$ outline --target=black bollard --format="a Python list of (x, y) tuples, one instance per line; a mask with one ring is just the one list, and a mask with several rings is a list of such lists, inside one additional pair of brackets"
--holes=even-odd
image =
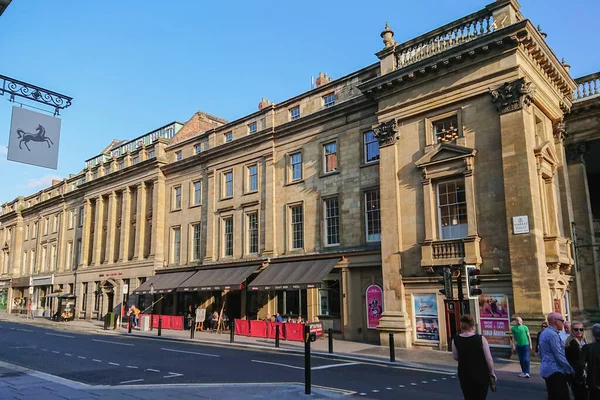
[(304, 330), (305, 352), (305, 394), (310, 395), (311, 393), (311, 359), (310, 354), (311, 350), (310, 327), (309, 325), (305, 325)]
[(328, 343), (329, 353), (332, 354), (333, 352), (333, 336), (332, 334), (333, 332), (332, 328), (329, 328), (328, 331)]
[(162, 320), (161, 316), (159, 316), (158, 325), (158, 334), (159, 338), (161, 336), (162, 324)]
[(132, 322), (131, 320), (132, 316), (129, 316), (128, 319), (128, 333), (131, 334), (132, 330)]
[(390, 361), (392, 362), (395, 362), (395, 353), (394, 336), (391, 332), (389, 335), (390, 357)]
[(280, 326), (278, 325), (276, 325), (275, 330), (275, 347), (277, 348), (281, 347), (279, 345), (279, 338)]
[(109, 314), (105, 315), (104, 322), (104, 330), (107, 330), (108, 329), (108, 325), (109, 319), (108, 320), (108, 315)]
[(195, 333), (195, 325), (196, 324), (192, 323), (190, 329), (190, 339), (194, 339)]
[(234, 343), (235, 329), (235, 321), (233, 318), (230, 323), (230, 343)]

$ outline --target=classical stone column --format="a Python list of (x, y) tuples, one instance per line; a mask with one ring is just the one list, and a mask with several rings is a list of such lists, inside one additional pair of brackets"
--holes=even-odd
[[(507, 231), (515, 313), (528, 321), (530, 326), (539, 326), (545, 315), (553, 311), (550, 287), (548, 281), (543, 227), (542, 202), (539, 184), (536, 158), (533, 149), (536, 148), (534, 127), (531, 123), (532, 115), (526, 110), (533, 101), (533, 90), (523, 77), (513, 82), (506, 83), (492, 92), (492, 101), (496, 104), (500, 117), (502, 156), (502, 164), (504, 180), (505, 203), (508, 231)], [(528, 216), (530, 233), (520, 234), (513, 234), (512, 216)]]
[[(264, 165), (263, 192), (264, 206), (262, 212), (260, 225), (261, 231), (261, 236), (264, 240), (262, 256), (273, 256), (277, 254), (277, 237), (276, 216), (277, 199), (276, 190), (277, 186), (276, 181), (275, 166), (273, 162), (273, 155), (269, 155), (265, 160)], [(285, 172), (288, 173), (287, 166)]]
[(402, 230), (399, 186), (397, 176), (397, 172), (400, 168), (395, 145), (399, 134), (395, 119), (382, 123), (374, 129), (375, 137), (379, 140), (380, 152), (380, 184), (381, 236), (381, 249), (384, 303), (384, 311), (378, 327), (381, 344), (386, 346), (389, 342), (389, 333), (395, 333), (395, 344), (399, 347), (411, 347), (411, 325), (406, 310), (405, 290), (401, 273)]
[[(586, 143), (577, 143), (566, 147), (566, 155), (568, 163), (568, 177), (570, 185), (571, 198), (573, 209), (573, 217), (576, 235), (579, 239), (577, 245), (587, 245), (598, 246), (594, 233), (593, 224), (593, 218), (587, 173), (585, 162)], [(575, 252), (577, 256), (576, 263), (576, 281), (578, 300), (578, 311), (582, 314), (580, 319), (586, 321), (597, 322), (600, 317), (600, 261), (596, 247), (578, 247)]]
[[(88, 259), (92, 237), (92, 220), (91, 216), (92, 212), (92, 207), (90, 199), (84, 199), (84, 221), (81, 233), (82, 243), (82, 247), (81, 256), (79, 262), (79, 267), (84, 267), (88, 266), (89, 259)], [(77, 249), (74, 250), (77, 251)]]
[(128, 260), (129, 248), (130, 224), (130, 212), (131, 202), (131, 195), (129, 187), (125, 187), (122, 192), (122, 199), (121, 222), (121, 227), (120, 240), (119, 253), (118, 264)]
[[(66, 208), (66, 205), (63, 205), (61, 213), (59, 217), (59, 236), (57, 241), (58, 243), (57, 270), (59, 272), (72, 269), (72, 259), (68, 259), (68, 254), (66, 254), (66, 249), (67, 245), (66, 234), (68, 223), (69, 213)], [(72, 252), (74, 247), (74, 243), (72, 246)]]
[(116, 194), (113, 190), (109, 195), (107, 229), (107, 235), (105, 249), (106, 250), (105, 257), (105, 263), (114, 264), (115, 254), (115, 249), (116, 243), (115, 239), (116, 229), (116, 225), (117, 201)]
[(102, 258), (102, 245), (103, 223), (104, 199), (100, 196), (96, 198), (95, 214), (94, 241), (92, 264), (93, 266), (97, 266), (101, 264)]
[(218, 216), (215, 212), (219, 186), (216, 178), (217, 172), (213, 169), (208, 171), (207, 176), (207, 192), (206, 205), (207, 209), (206, 216), (206, 240), (205, 255), (204, 262), (210, 262), (216, 260), (216, 238), (217, 220)]
[(154, 257), (154, 262), (155, 266), (162, 266), (164, 259), (165, 259), (164, 248), (165, 216), (164, 218), (165, 207), (168, 207), (168, 200), (165, 195), (165, 179), (161, 171), (159, 172), (159, 177), (154, 182), (153, 186), (152, 209), (152, 225), (150, 257)]
[(144, 182), (138, 184), (137, 197), (136, 227), (134, 259), (143, 260), (144, 256), (144, 244), (145, 226), (146, 204), (146, 186)]

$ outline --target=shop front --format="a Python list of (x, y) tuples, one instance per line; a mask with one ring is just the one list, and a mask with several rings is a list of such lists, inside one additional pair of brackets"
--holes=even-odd
[(248, 315), (249, 319), (262, 319), (267, 315), (280, 314), (284, 320), (310, 322), (318, 322), (322, 318), (328, 321), (332, 328), (341, 328), (340, 315), (341, 294), (339, 272), (331, 272), (340, 259), (335, 257), (334, 259), (311, 260), (271, 264), (250, 283), (247, 303), (249, 307)]
[(30, 288), (33, 290), (31, 286), (31, 277), (13, 278), (11, 282), (12, 291), (12, 295), (9, 299), (9, 305), (11, 313), (23, 314), (27, 314), (29, 302), (31, 297), (30, 292)]
[(0, 312), (3, 312), (7, 310), (7, 309), (9, 290), (11, 286), (11, 281), (12, 280), (9, 279), (5, 280), (0, 280)]
[(54, 299), (51, 297), (47, 297), (53, 292), (54, 276), (53, 274), (50, 275), (36, 276), (32, 277), (32, 282), (33, 290), (32, 301), (37, 305), (36, 316), (50, 317), (52, 313), (52, 308)]

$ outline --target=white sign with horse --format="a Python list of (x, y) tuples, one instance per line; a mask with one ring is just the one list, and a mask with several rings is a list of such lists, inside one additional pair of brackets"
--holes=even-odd
[(61, 119), (39, 113), (19, 107), (13, 106), (7, 160), (14, 161), (48, 168), (57, 169)]

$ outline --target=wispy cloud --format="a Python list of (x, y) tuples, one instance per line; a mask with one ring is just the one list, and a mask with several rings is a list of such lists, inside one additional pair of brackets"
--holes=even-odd
[(4, 146), (0, 145), (0, 156), (4, 156), (7, 155), (7, 150), (8, 152), (7, 146)]
[(20, 188), (35, 189), (40, 189), (52, 186), (52, 180), (61, 180), (62, 178), (57, 175), (47, 175), (39, 178), (34, 178), (27, 181), (23, 184), (19, 186)]

